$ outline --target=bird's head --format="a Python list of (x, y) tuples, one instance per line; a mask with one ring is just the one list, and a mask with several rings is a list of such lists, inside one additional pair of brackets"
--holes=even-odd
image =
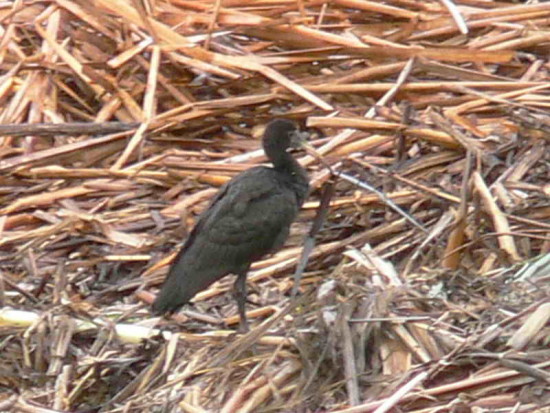
[(298, 149), (307, 145), (307, 139), (310, 135), (306, 132), (301, 132), (297, 127), (295, 123), (287, 119), (275, 119), (268, 124), (265, 130), (263, 138), (264, 147), (279, 148), (279, 150)]

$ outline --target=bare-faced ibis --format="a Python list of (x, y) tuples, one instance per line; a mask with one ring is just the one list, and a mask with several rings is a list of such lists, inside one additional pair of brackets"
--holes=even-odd
[(246, 331), (248, 327), (245, 312), (246, 290), (246, 276), (252, 263), (281, 248), (289, 234), (289, 229), (309, 191), (308, 177), (305, 171), (287, 150), (300, 146), (304, 140), (294, 123), (284, 118), (270, 121), (263, 135), (263, 147), (266, 155), (273, 167), (257, 166), (240, 173), (221, 187), (206, 210), (202, 213), (174, 261), (163, 285), (152, 307), (154, 314), (172, 313), (191, 300), (195, 295), (226, 275), (233, 274), (237, 276), (234, 287), (240, 318), (240, 329)]

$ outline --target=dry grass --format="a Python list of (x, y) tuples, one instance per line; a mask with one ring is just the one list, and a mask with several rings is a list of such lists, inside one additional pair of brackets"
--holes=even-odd
[[(0, 3), (0, 102), (0, 410), (31, 412), (75, 411), (130, 412), (157, 411), (436, 412), (549, 412), (550, 226), (550, 2), (519, 4), (487, 0), (426, 1), (308, 0), (209, 1), (57, 0), (42, 2), (18, 0)], [(314, 188), (284, 250), (255, 264), (249, 277), (251, 333), (235, 335), (236, 313), (229, 276), (202, 293), (172, 321), (153, 319), (148, 308), (179, 243), (216, 188), (237, 172), (264, 161), (259, 145), (260, 127), (276, 115), (292, 118), (318, 133), (312, 142), (336, 172), (346, 174), (336, 180), (336, 193), (301, 284), (299, 301), (291, 301), (292, 274), (319, 202), (319, 188), (331, 177), (320, 161), (304, 156)], [(380, 190), (417, 222), (415, 226), (376, 195), (359, 187), (365, 182)]]

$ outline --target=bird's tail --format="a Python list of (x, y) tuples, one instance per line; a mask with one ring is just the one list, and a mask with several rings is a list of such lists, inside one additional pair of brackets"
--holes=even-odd
[(157, 297), (152, 306), (152, 313), (159, 315), (175, 312), (181, 307), (186, 304), (199, 292), (205, 289), (224, 274), (220, 274), (215, 268), (201, 269), (201, 271), (193, 270), (182, 263), (179, 263), (170, 269), (169, 273)]
[(152, 306), (152, 312), (157, 315), (175, 312), (192, 298), (195, 293), (186, 288), (185, 287), (185, 278), (184, 274), (169, 274), (157, 296)]

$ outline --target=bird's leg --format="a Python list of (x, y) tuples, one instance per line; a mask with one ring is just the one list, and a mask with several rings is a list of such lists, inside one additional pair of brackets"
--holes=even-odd
[(237, 302), (240, 321), (239, 332), (244, 333), (249, 331), (246, 315), (245, 305), (246, 301), (246, 281), (247, 271), (242, 271), (238, 273), (234, 285), (234, 296)]

